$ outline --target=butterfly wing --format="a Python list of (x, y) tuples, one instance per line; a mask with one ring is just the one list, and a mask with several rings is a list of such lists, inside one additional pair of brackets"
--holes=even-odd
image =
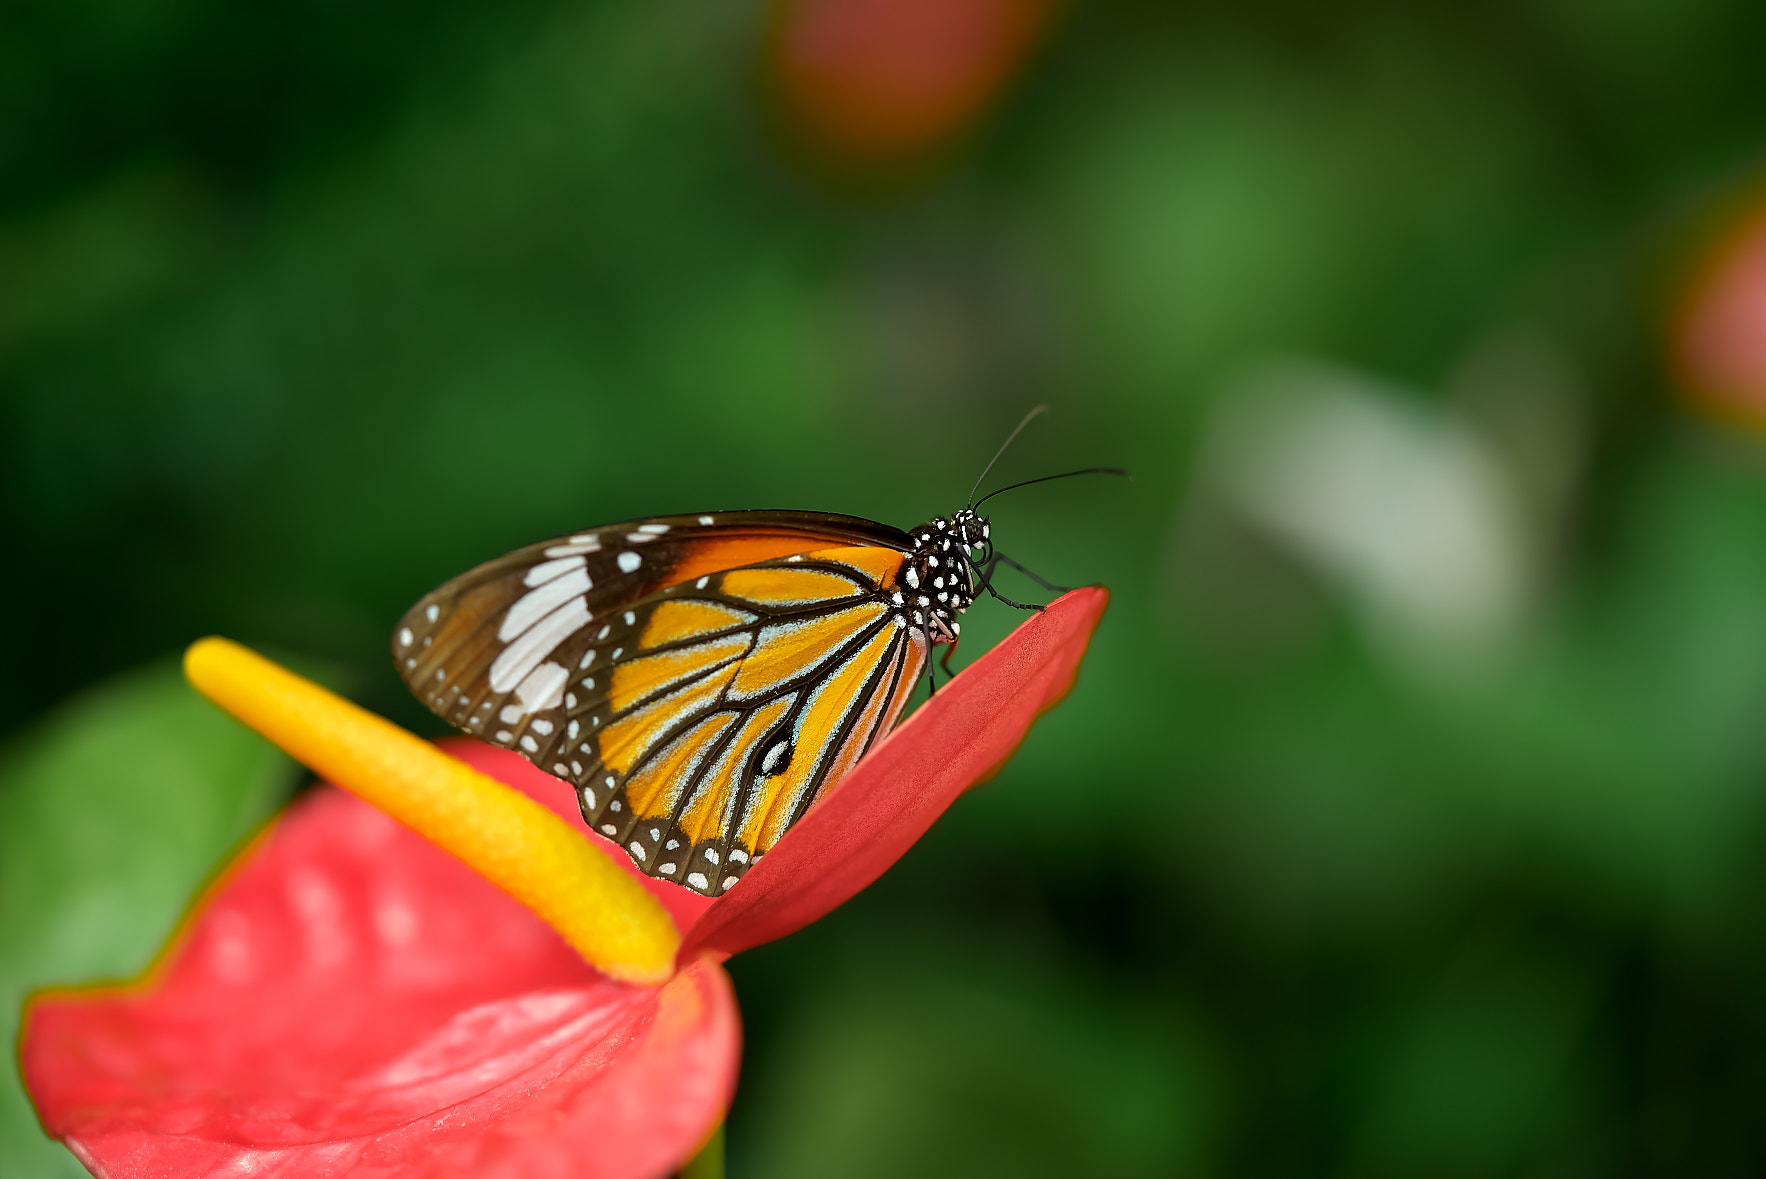
[(901, 532), (857, 518), (808, 513), (744, 512), (660, 519), (613, 526), (528, 547), (463, 574), (418, 602), (395, 631), (393, 652), (412, 691), (455, 726), (515, 751), (576, 786), (585, 816), (598, 831), (619, 842), (645, 871), (715, 896), (730, 885), (898, 718), (928, 656), (923, 633), (908, 627), (888, 591), (913, 541)]
[(564, 759), (546, 768), (576, 783), (585, 816), (596, 830), (621, 844), (644, 870), (714, 896), (733, 884), (899, 717), (926, 661), (925, 636), (905, 626), (884, 590), (903, 557), (893, 550), (856, 546), (824, 549), (751, 565), (669, 587), (634, 607), (622, 641), (616, 627), (592, 649), (565, 727)]

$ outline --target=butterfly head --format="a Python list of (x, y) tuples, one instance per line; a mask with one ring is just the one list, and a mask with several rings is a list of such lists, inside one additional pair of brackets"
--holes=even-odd
[(960, 547), (970, 566), (980, 566), (986, 564), (992, 553), (990, 521), (969, 507), (956, 512), (951, 521), (951, 535), (956, 545)]

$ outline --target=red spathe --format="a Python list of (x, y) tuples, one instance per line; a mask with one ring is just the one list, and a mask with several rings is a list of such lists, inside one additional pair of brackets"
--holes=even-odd
[(548, 926), (455, 859), (358, 799), (326, 786), (292, 807), (209, 898), (166, 963), (140, 988), (42, 997), (32, 1005), (20, 1063), (45, 1125), (99, 1175), (122, 1177), (401, 1175), (630, 1177), (665, 1173), (694, 1150), (728, 1105), (740, 1052), (740, 1019), (728, 977), (711, 961), (696, 963), (659, 989), (616, 983), (591, 970)]

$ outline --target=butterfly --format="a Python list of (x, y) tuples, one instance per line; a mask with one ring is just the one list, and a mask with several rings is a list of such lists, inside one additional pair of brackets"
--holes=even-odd
[(938, 645), (958, 643), (961, 616), (990, 585), (996, 563), (1011, 560), (993, 550), (990, 519), (967, 507), (907, 531), (857, 517), (807, 511), (751, 510), (664, 516), (603, 526), (528, 545), (453, 578), (418, 601), (399, 621), (392, 639), (393, 658), (407, 685), (434, 713), (471, 735), (513, 751), (574, 786), (586, 823), (621, 846), (644, 873), (713, 897), (727, 891), (899, 718)]

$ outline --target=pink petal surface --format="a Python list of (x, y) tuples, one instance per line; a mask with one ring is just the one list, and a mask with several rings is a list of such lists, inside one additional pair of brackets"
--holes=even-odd
[(547, 926), (463, 865), (363, 802), (325, 786), (293, 806), (213, 890), (163, 963), (138, 987), (41, 995), (28, 1008), (20, 1049), (21, 1070), (46, 1127), (99, 1175), (120, 1177), (402, 1175), (636, 1177), (666, 1174), (690, 1155), (721, 1116), (733, 1091), (740, 1049), (740, 1021), (727, 976), (711, 962), (696, 962), (660, 989), (618, 984), (594, 972)]

